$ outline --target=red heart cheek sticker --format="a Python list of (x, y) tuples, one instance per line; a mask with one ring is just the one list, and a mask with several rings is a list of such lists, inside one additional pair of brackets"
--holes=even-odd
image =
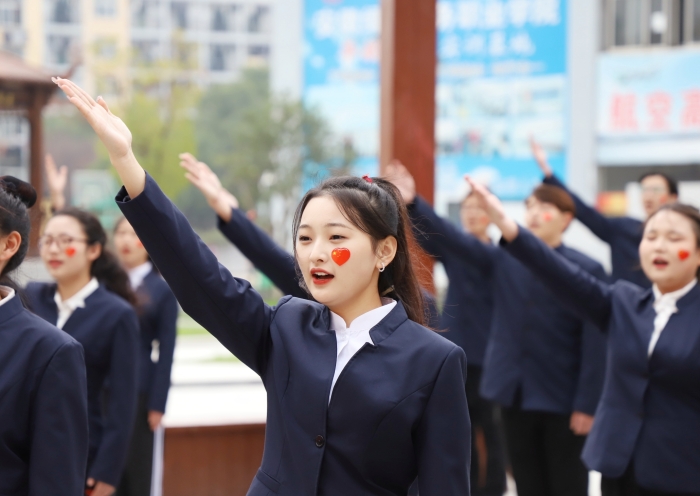
[(73, 247), (68, 247), (65, 249), (65, 253), (68, 257), (72, 257), (75, 255), (76, 251), (77, 250)]
[(685, 250), (679, 250), (678, 255), (679, 259), (682, 260), (682, 261), (688, 259), (690, 255), (689, 251)]
[(553, 217), (551, 213), (547, 212), (546, 211), (543, 215), (543, 219), (545, 222), (549, 222), (552, 221)]
[(348, 261), (350, 257), (350, 253), (349, 249), (345, 248), (337, 248), (332, 251), (331, 256), (333, 260), (337, 265), (341, 266)]

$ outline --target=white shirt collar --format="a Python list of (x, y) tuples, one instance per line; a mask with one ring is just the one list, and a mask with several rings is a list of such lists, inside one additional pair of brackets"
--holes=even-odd
[(4, 305), (6, 303), (12, 299), (15, 295), (15, 290), (9, 287), (5, 286), (0, 286), (0, 295), (2, 298), (0, 301), (0, 306)]
[(370, 335), (370, 330), (382, 321), (391, 311), (395, 307), (397, 302), (388, 298), (382, 298), (383, 306), (376, 308), (354, 319), (349, 328), (343, 318), (331, 311), (331, 319), (330, 330), (335, 331), (337, 346), (337, 353), (336, 366), (331, 388), (331, 396), (339, 376), (352, 358), (366, 343), (374, 345)]
[(53, 298), (58, 308), (59, 313), (63, 310), (67, 310), (71, 312), (75, 311), (76, 308), (85, 308), (85, 300), (100, 287), (100, 284), (94, 276), (83, 288), (65, 301), (61, 298), (61, 294), (58, 292), (58, 288), (56, 288), (56, 293)]
[(693, 289), (697, 283), (697, 279), (695, 277), (692, 281), (682, 288), (678, 290), (664, 294), (661, 293), (656, 284), (653, 285), (653, 291), (655, 299), (654, 308), (655, 308), (667, 305), (675, 307), (678, 300), (679, 300)]
[(141, 285), (143, 281), (153, 269), (153, 265), (149, 260), (143, 264), (128, 270), (128, 274), (130, 281), (132, 289), (135, 290)]

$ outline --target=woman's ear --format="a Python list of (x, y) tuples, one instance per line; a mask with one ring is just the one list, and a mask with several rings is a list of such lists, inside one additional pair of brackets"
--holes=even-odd
[(22, 239), (20, 234), (16, 231), (12, 231), (12, 232), (0, 240), (0, 262), (6, 262), (10, 260), (17, 252), (20, 248)]
[(389, 265), (393, 260), (396, 254), (398, 242), (394, 236), (389, 236), (378, 243), (377, 250), (377, 255), (379, 262), (383, 262), (385, 266)]

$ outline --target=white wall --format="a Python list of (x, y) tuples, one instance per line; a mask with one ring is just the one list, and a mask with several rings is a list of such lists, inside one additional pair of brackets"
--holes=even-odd
[(302, 96), (303, 80), (303, 0), (272, 0), (271, 4), (272, 16), (272, 31), (270, 65), (270, 80), (272, 92), (285, 94), (298, 100)]

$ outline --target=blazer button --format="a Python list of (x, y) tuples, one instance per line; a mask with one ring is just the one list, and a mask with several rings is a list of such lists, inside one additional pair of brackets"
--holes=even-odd
[(315, 439), (315, 444), (318, 448), (322, 448), (325, 444), (325, 440), (323, 436), (322, 435), (318, 435)]

